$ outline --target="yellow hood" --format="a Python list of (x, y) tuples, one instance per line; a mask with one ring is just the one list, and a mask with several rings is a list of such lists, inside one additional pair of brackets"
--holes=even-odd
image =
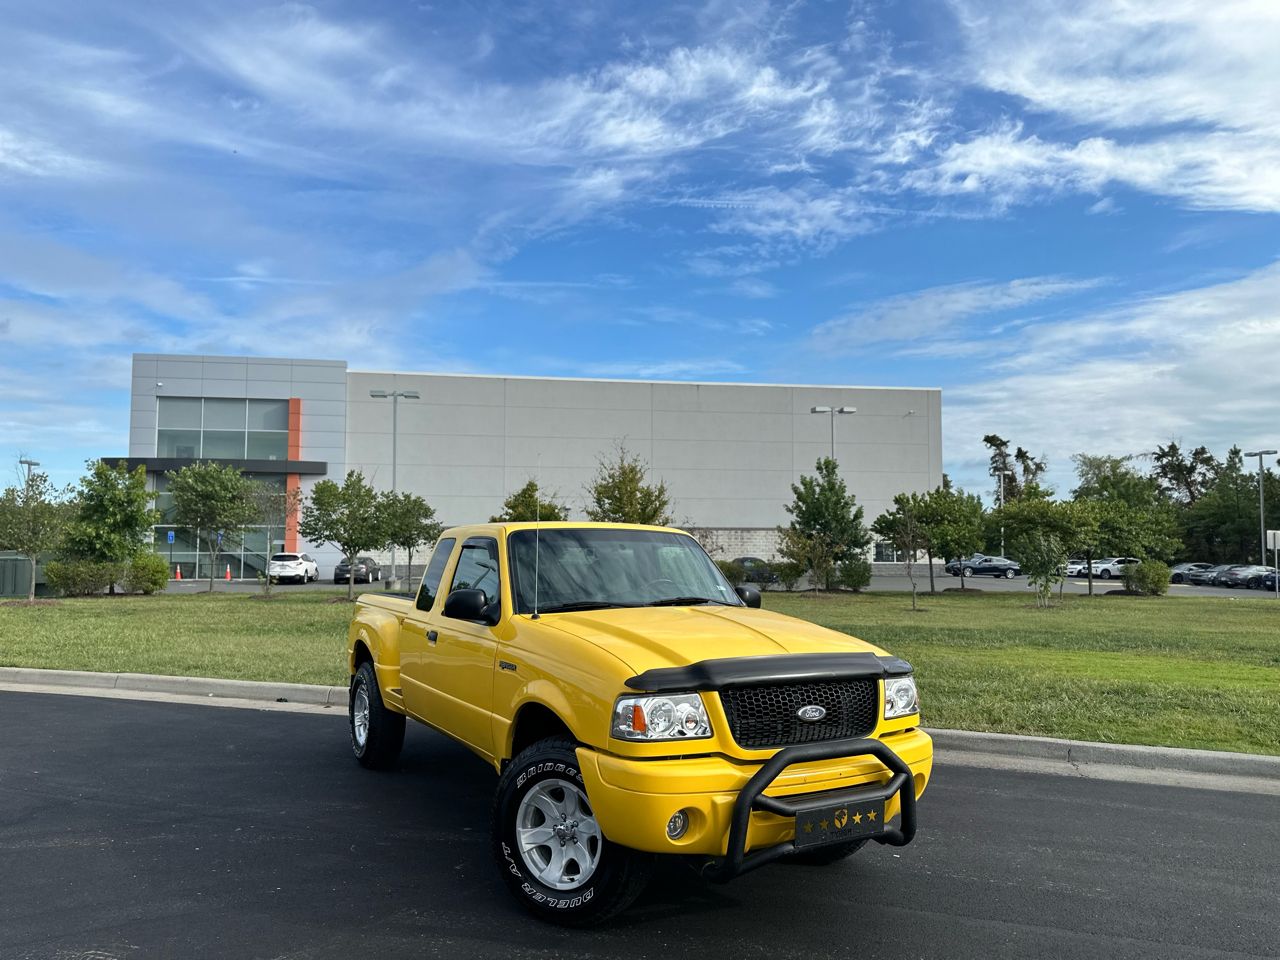
[(615, 608), (587, 612), (546, 615), (543, 621), (614, 654), (638, 674), (650, 669), (686, 665), (709, 659), (803, 653), (867, 652), (884, 655), (884, 650), (853, 637), (799, 619), (759, 609), (705, 605), (690, 607)]

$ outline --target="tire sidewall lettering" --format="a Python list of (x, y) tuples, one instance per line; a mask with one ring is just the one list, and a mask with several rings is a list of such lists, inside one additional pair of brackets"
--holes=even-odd
[[(573, 897), (561, 897), (557, 892), (545, 893), (538, 888), (527, 874), (525, 865), (505, 839), (501, 844), (501, 852), (510, 873), (520, 881), (519, 888), (530, 900), (541, 907), (560, 911), (580, 908), (591, 902), (594, 897), (596, 878), (590, 880), (586, 888), (574, 892)], [(520, 797), (539, 779), (549, 775), (568, 779), (586, 791), (583, 778), (575, 766), (558, 761), (547, 761), (529, 765), (515, 779), (516, 791), (510, 802), (517, 807)]]

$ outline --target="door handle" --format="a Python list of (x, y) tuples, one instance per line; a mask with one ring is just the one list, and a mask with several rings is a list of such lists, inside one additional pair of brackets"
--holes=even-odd
[(437, 642), (438, 636), (437, 631), (433, 630), (427, 631), (426, 638), (428, 643), (433, 645)]

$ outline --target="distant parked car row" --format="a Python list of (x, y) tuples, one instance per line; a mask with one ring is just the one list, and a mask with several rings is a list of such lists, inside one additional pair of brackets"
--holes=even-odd
[(1004, 557), (975, 554), (966, 559), (948, 561), (945, 565), (944, 570), (953, 576), (973, 577), (978, 576), (990, 576), (1000, 578), (1012, 578), (1022, 575), (1020, 565), (1015, 561)]
[[(1207, 585), (1231, 588), (1262, 588), (1275, 589), (1274, 568), (1259, 565), (1231, 564), (1214, 565), (1200, 562), (1184, 562), (1171, 567), (1170, 581), (1175, 584)], [(1142, 563), (1141, 558), (1127, 557), (1097, 559), (1092, 564), (1093, 576), (1105, 580), (1123, 576), (1125, 567)], [(1066, 564), (1065, 572), (1068, 577), (1088, 577), (1090, 564), (1080, 559), (1073, 559)]]
[[(290, 581), (305, 583), (319, 580), (320, 576), (318, 563), (307, 553), (279, 553), (272, 555), (268, 563), (267, 575), (275, 582)], [(356, 557), (355, 582), (371, 583), (383, 579), (380, 565), (370, 557)], [(333, 584), (348, 583), (350, 575), (350, 564), (344, 560), (334, 567)]]

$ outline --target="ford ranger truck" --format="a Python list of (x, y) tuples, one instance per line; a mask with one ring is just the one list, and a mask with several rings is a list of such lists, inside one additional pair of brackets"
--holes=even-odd
[(542, 918), (570, 925), (597, 923), (620, 912), (641, 892), (657, 855), (692, 857), (708, 879), (722, 882), (781, 858), (817, 866), (837, 863), (869, 843), (905, 846), (916, 831), (916, 803), (931, 775), (932, 742), (920, 725), (918, 698), (910, 664), (848, 635), (762, 609), (757, 591), (730, 585), (694, 538), (661, 526), (571, 523), (487, 524), (450, 529), (438, 540), (415, 597), (361, 595), (348, 635), (350, 740), (356, 759), (369, 769), (395, 766), (409, 716), (455, 739), (492, 765), (499, 775), (491, 817), (491, 844), (503, 878), (518, 901)]

